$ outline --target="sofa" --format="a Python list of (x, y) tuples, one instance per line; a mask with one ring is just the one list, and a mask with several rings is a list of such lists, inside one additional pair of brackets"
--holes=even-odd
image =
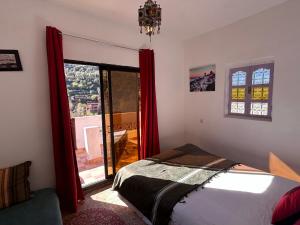
[(60, 210), (58, 198), (54, 189), (48, 188), (32, 192), (30, 200), (17, 204), (8, 208), (2, 209), (0, 211), (0, 225), (61, 225), (63, 224)]

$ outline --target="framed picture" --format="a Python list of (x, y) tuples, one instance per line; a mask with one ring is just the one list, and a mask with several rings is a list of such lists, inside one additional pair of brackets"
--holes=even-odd
[(212, 65), (203, 66), (191, 69), (190, 70), (190, 92), (199, 92), (210, 91), (215, 91), (215, 81), (216, 69), (216, 65), (212, 64)]
[(0, 71), (22, 71), (22, 67), (19, 55), (18, 50), (0, 50)]

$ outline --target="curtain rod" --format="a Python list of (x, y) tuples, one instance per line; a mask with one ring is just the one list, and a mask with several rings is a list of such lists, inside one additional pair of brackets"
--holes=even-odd
[(129, 50), (137, 52), (139, 52), (139, 49), (130, 47), (128, 46), (118, 44), (102, 40), (99, 40), (92, 38), (81, 36), (79, 36), (72, 34), (62, 32), (62, 35), (71, 37), (75, 38), (89, 41), (103, 45), (109, 46), (112, 47), (120, 48)]

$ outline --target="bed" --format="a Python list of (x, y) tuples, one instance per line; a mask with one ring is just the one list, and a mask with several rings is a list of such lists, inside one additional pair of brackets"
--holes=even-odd
[(245, 170), (244, 167), (239, 167), (238, 163), (215, 156), (204, 151), (193, 145), (186, 145), (176, 149), (164, 152), (162, 154), (146, 160), (141, 160), (123, 168), (119, 171), (114, 181), (113, 189), (118, 191), (121, 196), (142, 214), (145, 222), (149, 224), (158, 225), (262, 225), (269, 225), (271, 220), (272, 210), (277, 201), (283, 194), (299, 184), (279, 177), (275, 177), (267, 173), (253, 169)]

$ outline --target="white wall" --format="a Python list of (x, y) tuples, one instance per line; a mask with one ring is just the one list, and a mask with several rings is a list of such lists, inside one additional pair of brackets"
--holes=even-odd
[(102, 133), (102, 116), (100, 115), (96, 115), (92, 116), (76, 117), (72, 119), (72, 124), (74, 128), (75, 138), (75, 148), (77, 149), (81, 149), (85, 148), (86, 140), (85, 134), (84, 131), (86, 127), (97, 127)]
[[(83, 35), (115, 42), (138, 48), (149, 41), (147, 37), (139, 34), (139, 28), (133, 29), (115, 24), (96, 17), (86, 15), (80, 12), (70, 10), (41, 1), (27, 0), (10, 0), (1, 3), (0, 12), (0, 49), (18, 49), (19, 51), (24, 70), (23, 72), (0, 72), (0, 101), (1, 105), (0, 124), (0, 167), (9, 166), (27, 160), (32, 160), (31, 181), (33, 189), (54, 185), (54, 172), (52, 150), (52, 144), (48, 80), (45, 41), (45, 25), (52, 25), (68, 33)], [(184, 125), (183, 114), (184, 85), (183, 72), (183, 46), (177, 41), (162, 35), (154, 37), (153, 46), (156, 56), (156, 77), (158, 112), (161, 145), (162, 149), (181, 145), (184, 141), (183, 129)], [(131, 66), (138, 66), (138, 53), (98, 45), (85, 41), (64, 37), (64, 50), (65, 58), (79, 60)]]
[[(299, 27), (300, 15), (300, 0), (292, 0), (281, 5), (249, 18), (243, 20), (226, 27), (192, 39), (185, 42), (185, 122), (185, 135), (186, 141), (196, 144), (207, 150), (226, 157), (264, 169), (268, 168), (268, 158), (269, 152), (273, 152), (287, 163), (300, 171), (300, 122), (299, 118), (300, 112), (299, 95), (300, 75), (299, 70), (300, 48), (300, 31)], [(275, 65), (273, 104), (273, 122), (268, 122), (229, 118), (224, 118), (224, 101), (226, 68), (228, 64), (245, 62), (264, 57), (274, 57)], [(216, 83), (216, 92), (189, 93), (188, 77), (189, 68), (209, 64), (214, 62), (217, 68)]]

